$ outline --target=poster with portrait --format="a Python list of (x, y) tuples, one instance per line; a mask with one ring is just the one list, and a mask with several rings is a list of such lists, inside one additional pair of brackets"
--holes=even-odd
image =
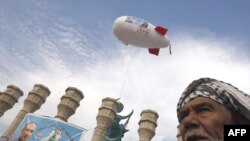
[(10, 141), (18, 141), (19, 138), (22, 137), (26, 138), (29, 141), (79, 141), (80, 139), (84, 134), (87, 130), (83, 128), (77, 126), (63, 121), (58, 119), (44, 116), (39, 116), (32, 114), (27, 114), (20, 124), (11, 138)]

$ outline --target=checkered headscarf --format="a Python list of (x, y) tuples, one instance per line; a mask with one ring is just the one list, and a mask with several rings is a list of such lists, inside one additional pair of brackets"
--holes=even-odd
[(229, 109), (233, 111), (236, 111), (240, 113), (250, 119), (250, 96), (245, 93), (241, 91), (237, 88), (228, 83), (222, 82), (224, 81), (219, 81), (215, 79), (207, 78), (200, 78), (200, 79), (193, 81), (186, 89), (182, 94), (181, 98), (179, 100), (177, 107), (177, 113), (181, 107), (196, 97), (199, 96), (207, 97), (212, 99), (223, 105)]

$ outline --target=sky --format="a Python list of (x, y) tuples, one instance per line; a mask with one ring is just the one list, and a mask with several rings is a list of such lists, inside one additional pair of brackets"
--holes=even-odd
[[(123, 141), (139, 140), (138, 133), (140, 114), (143, 110), (148, 109), (156, 111), (159, 115), (157, 123), (156, 133), (152, 141), (176, 141), (177, 126), (176, 107), (179, 97), (189, 83), (202, 77), (210, 77), (230, 83), (249, 94), (250, 90), (248, 83), (250, 79), (250, 40), (250, 16), (249, 1), (245, 0), (238, 1), (234, 0), (212, 0), (208, 1), (192, 0), (187, 1), (165, 0), (140, 1), (128, 0), (124, 1), (112, 0), (101, 1), (93, 0), (77, 0), (73, 1), (65, 0), (45, 0), (41, 1), (33, 0), (0, 0), (0, 91), (4, 91), (8, 85), (17, 85), (24, 93), (17, 103), (0, 118), (0, 136), (5, 131), (22, 107), (25, 99), (35, 84), (42, 84), (48, 87), (51, 93), (44, 104), (33, 114), (55, 117), (60, 100), (69, 86), (78, 88), (83, 92), (84, 97), (74, 115), (69, 118), (68, 122), (82, 127), (88, 130), (81, 139), (81, 141), (90, 141), (96, 124), (96, 118), (102, 99), (107, 97), (116, 98), (125, 106), (120, 115), (126, 115), (135, 110), (127, 127), (129, 131), (123, 136)], [(148, 21), (155, 25), (159, 25), (168, 28), (167, 34), (172, 46), (172, 56), (167, 48), (162, 48), (158, 57), (148, 53), (147, 49), (130, 46), (126, 46), (115, 37), (112, 30), (113, 23), (116, 18), (125, 15), (139, 17)]]

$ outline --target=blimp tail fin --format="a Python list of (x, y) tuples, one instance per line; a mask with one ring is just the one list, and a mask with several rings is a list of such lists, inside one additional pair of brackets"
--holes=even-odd
[(148, 48), (149, 53), (153, 54), (158, 56), (160, 49), (158, 48)]
[(160, 26), (156, 26), (158, 27), (155, 27), (155, 31), (156, 31), (162, 35), (163, 37), (165, 35), (168, 30), (168, 29), (165, 28)]

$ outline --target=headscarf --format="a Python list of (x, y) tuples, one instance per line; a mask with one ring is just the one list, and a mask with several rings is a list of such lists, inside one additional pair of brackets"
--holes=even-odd
[(178, 112), (180, 108), (190, 101), (198, 96), (201, 96), (213, 99), (214, 100), (228, 108), (229, 110), (238, 112), (243, 115), (248, 119), (250, 119), (250, 95), (247, 94), (243, 92), (234, 86), (228, 83), (214, 79), (210, 78), (201, 78), (197, 80), (195, 80), (190, 84), (189, 85), (182, 94), (177, 105), (177, 112)]

